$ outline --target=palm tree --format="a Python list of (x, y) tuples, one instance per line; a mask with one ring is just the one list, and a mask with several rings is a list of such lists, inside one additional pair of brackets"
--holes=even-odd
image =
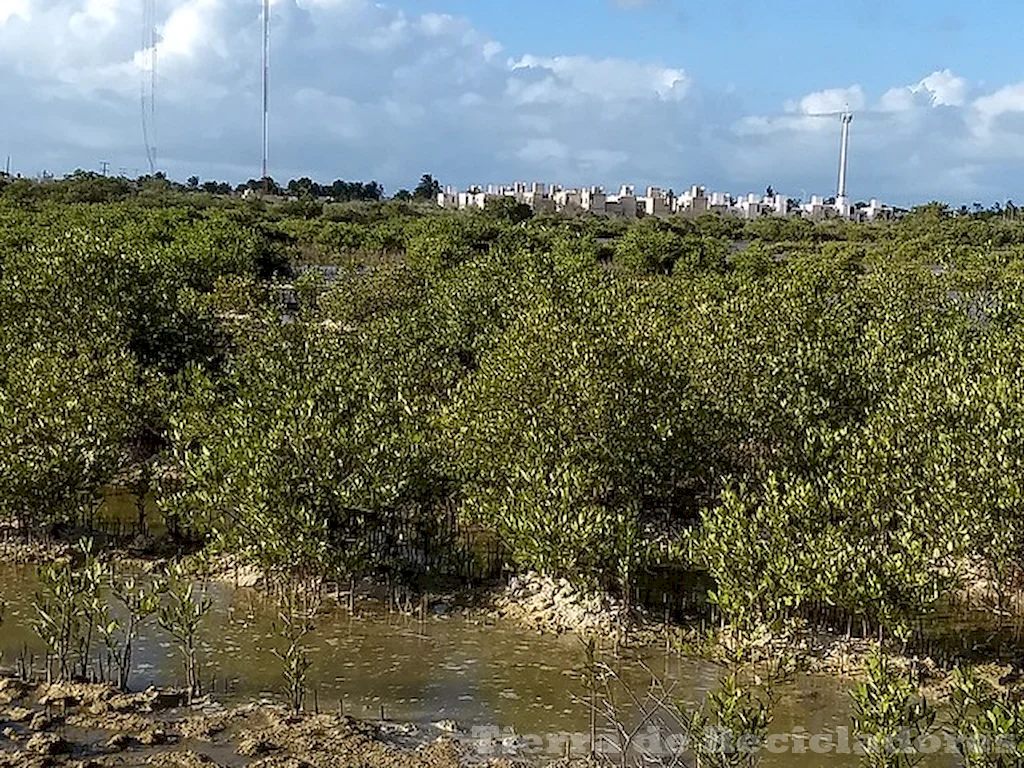
[(441, 191), (441, 184), (430, 174), (424, 174), (414, 192), (414, 197), (421, 199), (427, 199), (434, 200)]

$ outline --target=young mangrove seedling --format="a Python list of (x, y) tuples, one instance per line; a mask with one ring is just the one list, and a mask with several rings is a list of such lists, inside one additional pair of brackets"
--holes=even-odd
[(204, 586), (198, 589), (180, 565), (173, 568), (169, 577), (165, 601), (159, 610), (159, 623), (175, 640), (182, 658), (185, 671), (187, 696), (190, 704), (193, 698), (201, 694), (201, 682), (199, 676), (198, 654), (199, 634), (202, 624), (212, 605), (211, 599), (206, 595)]

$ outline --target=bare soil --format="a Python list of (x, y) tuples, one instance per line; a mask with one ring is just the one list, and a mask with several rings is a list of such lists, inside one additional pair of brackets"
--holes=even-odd
[(0, 678), (0, 768), (41, 768), (53, 766), (99, 767), (108, 766), (249, 766), (261, 768), (337, 768), (355, 766), (366, 768), (456, 768), (467, 760), (463, 750), (450, 736), (418, 731), (415, 726), (361, 721), (334, 714), (293, 714), (281, 706), (263, 700), (225, 709), (207, 698), (186, 707), (180, 692), (153, 689), (127, 695), (110, 686), (94, 684), (30, 684), (11, 678)]

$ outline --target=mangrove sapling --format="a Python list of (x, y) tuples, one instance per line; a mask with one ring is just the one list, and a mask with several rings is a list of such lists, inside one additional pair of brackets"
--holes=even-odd
[(157, 579), (147, 586), (138, 584), (132, 576), (125, 579), (113, 579), (111, 585), (111, 593), (124, 609), (124, 621), (111, 620), (104, 623), (100, 629), (108, 654), (108, 668), (112, 671), (111, 679), (122, 691), (127, 691), (132, 665), (132, 655), (141, 625), (160, 609), (160, 595), (165, 589), (165, 583)]
[(282, 672), (290, 705), (294, 714), (299, 714), (303, 709), (307, 686), (308, 672), (312, 664), (307, 652), (302, 643), (307, 634), (313, 629), (315, 616), (320, 606), (322, 593), (319, 589), (307, 590), (293, 584), (281, 591), (280, 600), (281, 604), (274, 627), (275, 631), (285, 642), (285, 649), (273, 649), (274, 654), (282, 663)]
[(128, 484), (134, 497), (138, 533), (145, 536), (147, 532), (146, 510), (148, 497), (154, 485), (154, 463), (152, 459), (148, 459), (141, 462), (138, 466), (133, 468)]
[[(692, 707), (678, 703), (673, 686), (668, 686), (652, 670), (641, 664), (651, 681), (644, 692), (624, 680), (616, 668), (597, 659), (596, 646), (592, 640), (585, 644), (584, 682), (591, 719), (591, 761), (598, 759), (621, 768), (633, 763), (669, 767), (683, 764), (685, 754), (680, 745), (660, 740), (651, 745), (650, 733), (676, 733), (681, 729), (698, 768), (752, 768), (760, 764), (759, 749), (767, 735), (776, 699), (776, 687), (787, 677), (791, 666), (788, 659), (780, 658), (765, 673), (765, 680), (757, 679), (757, 688), (742, 685), (735, 673), (721, 681), (719, 688), (709, 692), (702, 706)], [(598, 720), (610, 734), (599, 746)]]
[(618, 511), (615, 529), (617, 550), (617, 580), (627, 612), (631, 607), (634, 586), (638, 574), (651, 559), (651, 546), (644, 538), (643, 532), (639, 524), (638, 510), (628, 509)]
[(931, 736), (935, 718), (935, 712), (909, 679), (896, 670), (884, 650), (877, 648), (867, 658), (867, 681), (856, 685), (850, 692), (854, 704), (853, 721), (854, 729), (863, 749), (862, 764), (868, 768), (911, 768), (926, 756), (915, 748), (921, 740)]
[(46, 671), (48, 684), (54, 680), (53, 663), (56, 663), (56, 679), (60, 681), (71, 678), (73, 653), (78, 646), (81, 618), (72, 569), (68, 563), (55, 563), (39, 569), (39, 589), (34, 600), (35, 616), (33, 620), (34, 628), (47, 647), (47, 658)]
[(953, 674), (950, 698), (950, 718), (957, 741), (957, 749), (964, 761), (965, 768), (1016, 768), (1024, 764), (1024, 745), (1017, 742), (1024, 729), (1024, 702), (1014, 700), (1010, 693), (997, 690), (995, 686), (983, 679), (973, 669), (957, 668)]
[(54, 664), (56, 664), (56, 681), (70, 680), (77, 670), (85, 677), (88, 669), (92, 636), (96, 626), (105, 615), (101, 583), (104, 567), (92, 554), (91, 539), (80, 543), (79, 551), (85, 556), (85, 565), (78, 570), (70, 560), (62, 560), (39, 568), (39, 590), (34, 598), (35, 617), (33, 621), (34, 628), (47, 647), (47, 682), (54, 681)]
[(158, 619), (159, 623), (174, 639), (182, 656), (185, 671), (187, 696), (190, 703), (192, 698), (201, 694), (201, 682), (199, 678), (198, 659), (199, 630), (212, 605), (212, 601), (205, 593), (205, 589), (201, 588), (197, 591), (194, 584), (181, 566), (176, 566), (169, 577), (165, 602), (160, 606)]
[(768, 672), (760, 691), (741, 683), (738, 673), (734, 672), (721, 680), (717, 688), (708, 692), (702, 706), (678, 705), (676, 711), (679, 723), (684, 728), (697, 768), (753, 768), (761, 764), (761, 749), (772, 721), (776, 697), (776, 686), (785, 678), (788, 668), (787, 660), (779, 659)]
[(82, 627), (81, 646), (78, 654), (80, 663), (80, 677), (84, 679), (88, 678), (93, 641), (97, 628), (107, 622), (109, 617), (103, 588), (106, 578), (107, 568), (94, 557), (92, 549), (92, 540), (88, 539), (80, 547), (86, 559), (78, 574), (80, 584)]

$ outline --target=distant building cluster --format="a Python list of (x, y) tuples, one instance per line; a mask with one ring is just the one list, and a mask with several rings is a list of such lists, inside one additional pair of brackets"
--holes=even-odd
[(631, 219), (644, 217), (697, 216), (708, 213), (738, 216), (745, 219), (796, 216), (812, 219), (843, 218), (859, 221), (869, 221), (892, 217), (893, 209), (874, 200), (866, 204), (851, 205), (846, 198), (825, 198), (813, 195), (805, 204), (769, 190), (763, 195), (751, 194), (740, 196), (719, 192), (707, 193), (704, 187), (695, 185), (681, 194), (658, 187), (648, 187), (644, 195), (637, 195), (633, 185), (622, 185), (617, 194), (609, 194), (601, 187), (567, 188), (554, 184), (516, 182), (511, 185), (489, 185), (486, 189), (476, 186), (460, 192), (449, 186), (436, 197), (439, 207), (454, 209), (484, 209), (490, 199), (511, 199), (528, 206), (536, 213), (553, 212), (587, 212), (598, 215), (619, 216)]

